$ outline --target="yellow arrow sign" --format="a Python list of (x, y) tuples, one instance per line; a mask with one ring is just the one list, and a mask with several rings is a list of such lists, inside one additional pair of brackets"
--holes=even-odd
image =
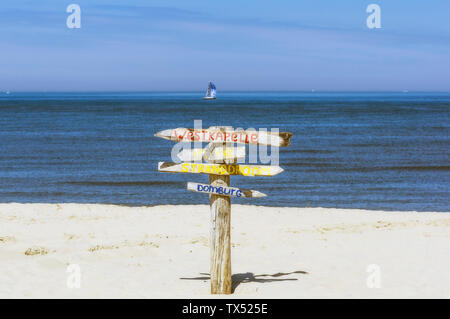
[(158, 171), (176, 173), (200, 173), (204, 174), (227, 175), (257, 176), (273, 176), (279, 174), (284, 171), (281, 167), (277, 166), (256, 165), (238, 164), (226, 164), (194, 163), (184, 163), (162, 162), (158, 162)]

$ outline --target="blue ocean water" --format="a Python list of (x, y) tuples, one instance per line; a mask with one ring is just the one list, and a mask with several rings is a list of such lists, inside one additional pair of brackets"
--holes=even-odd
[(216, 101), (202, 101), (202, 92), (188, 93), (22, 93), (0, 94), (0, 202), (41, 203), (106, 203), (128, 205), (187, 204), (209, 204), (208, 195), (185, 191), (187, 181), (207, 183), (209, 177), (198, 174), (170, 174), (157, 172), (157, 161), (170, 161), (170, 152), (174, 143), (153, 136), (159, 130), (180, 127), (192, 127), (195, 119), (203, 119), (203, 127), (223, 125), (246, 128), (277, 128), (294, 133), (290, 147), (280, 149), (280, 165), (286, 171), (274, 177), (231, 177), (232, 186), (255, 189), (268, 194), (264, 199), (232, 199), (234, 203), (273, 206), (323, 207), (428, 211), (450, 211), (450, 138), (450, 93), (313, 93), (239, 92), (219, 93)]

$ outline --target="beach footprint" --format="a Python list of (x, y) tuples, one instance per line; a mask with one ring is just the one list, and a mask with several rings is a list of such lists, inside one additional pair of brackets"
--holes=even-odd
[(45, 255), (49, 253), (49, 250), (44, 247), (36, 246), (34, 246), (27, 249), (24, 254), (28, 256), (41, 255)]
[(0, 236), (0, 244), (12, 243), (16, 242), (16, 239), (14, 237), (10, 236)]

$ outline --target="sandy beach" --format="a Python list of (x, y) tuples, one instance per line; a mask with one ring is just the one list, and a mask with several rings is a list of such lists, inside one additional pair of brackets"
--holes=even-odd
[[(209, 298), (209, 205), (136, 207), (87, 204), (0, 204), (0, 298)], [(445, 213), (387, 212), (317, 208), (279, 208), (232, 205), (232, 264), (234, 293), (231, 297), (256, 298), (262, 297), (273, 298), (358, 298), (362, 297), (377, 298), (450, 298), (450, 215)], [(74, 264), (80, 268), (81, 288), (68, 288), (68, 267)]]

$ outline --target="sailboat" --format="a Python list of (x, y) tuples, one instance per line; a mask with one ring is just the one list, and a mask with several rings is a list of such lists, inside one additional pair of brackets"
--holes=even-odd
[(215, 85), (211, 82), (209, 82), (207, 91), (206, 96), (202, 99), (208, 100), (212, 100), (216, 99), (216, 89)]

